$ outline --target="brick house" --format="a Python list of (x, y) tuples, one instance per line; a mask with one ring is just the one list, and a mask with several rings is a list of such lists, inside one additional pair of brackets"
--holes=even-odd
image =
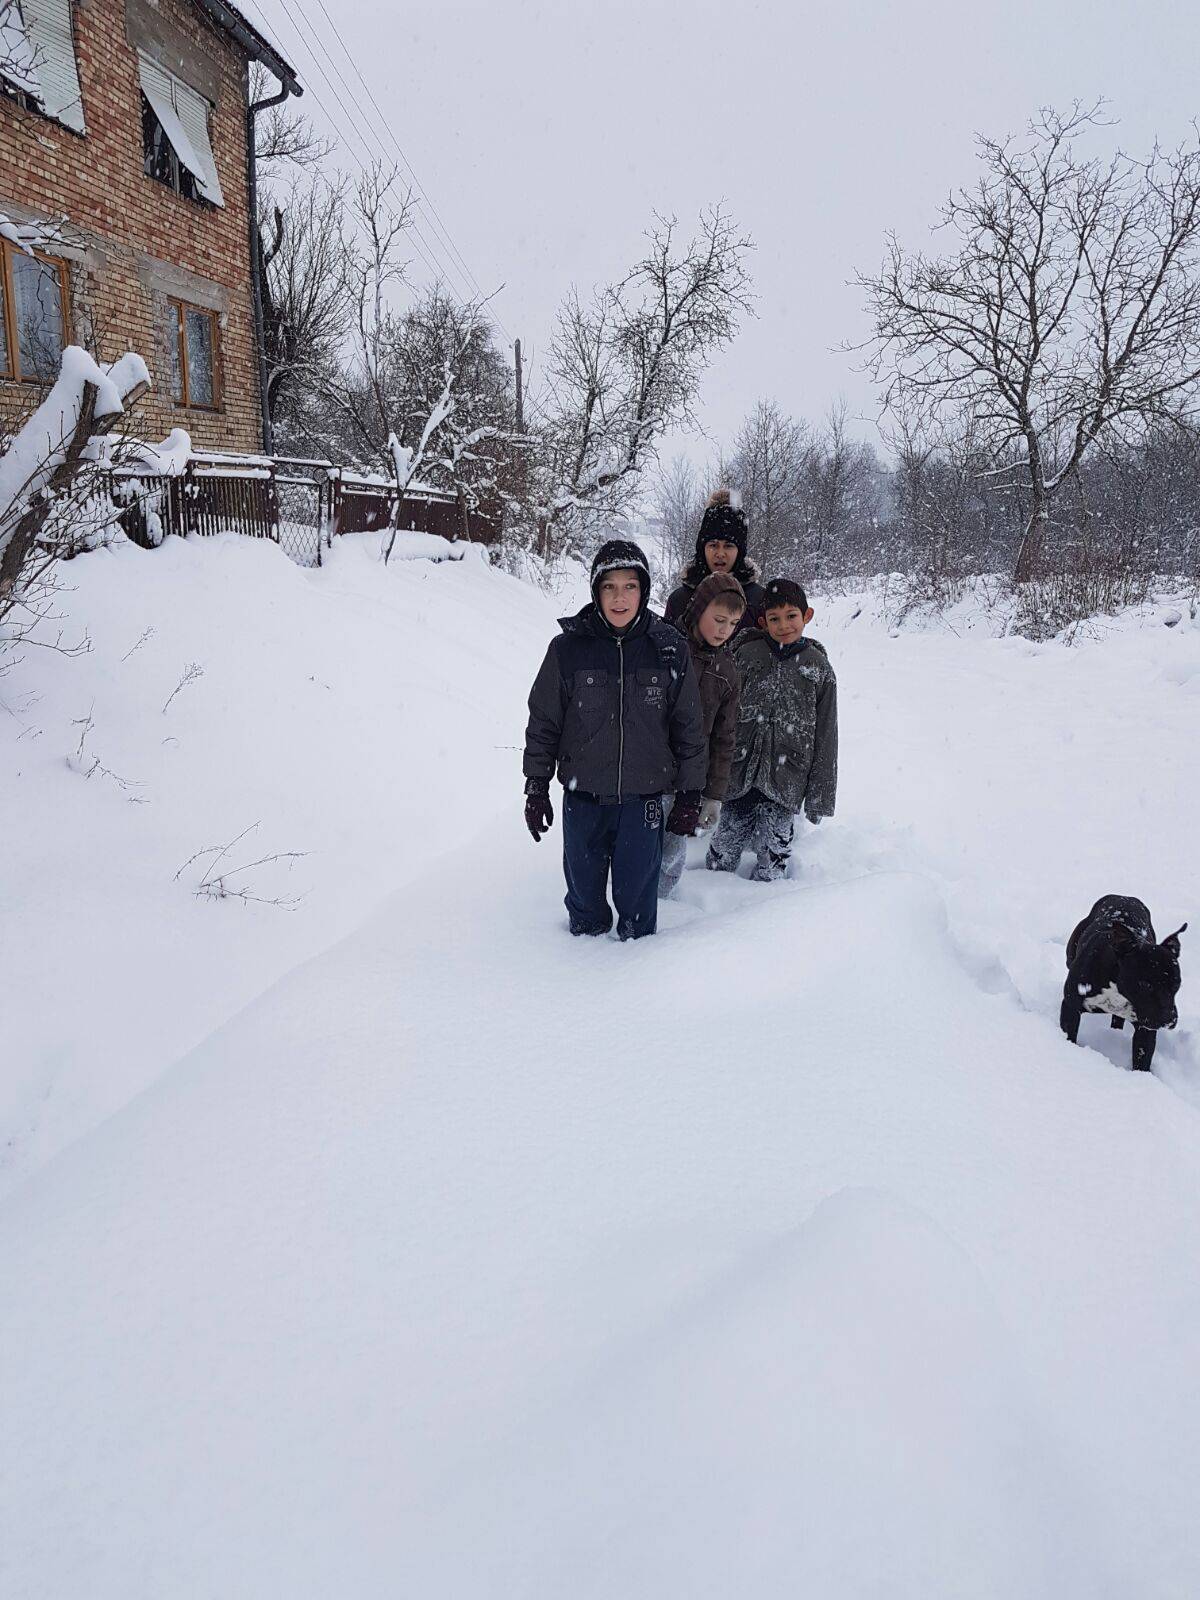
[(250, 217), (253, 185), (252, 120), (248, 105), (249, 63), (257, 60), (280, 82), (283, 95), (300, 92), (293, 70), (242, 12), (224, 0), (0, 0), (0, 212), (11, 224), (0, 229), (0, 423), (17, 415), (56, 366), (63, 343), (82, 343), (105, 361), (131, 348), (146, 358), (155, 386), (140, 408), (139, 431), (152, 438), (184, 426), (199, 447), (253, 452), (264, 447)]

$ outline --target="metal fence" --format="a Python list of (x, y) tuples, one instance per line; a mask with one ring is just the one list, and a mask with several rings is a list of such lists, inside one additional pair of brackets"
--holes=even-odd
[(399, 529), (438, 534), (447, 539), (493, 544), (499, 535), (494, 523), (447, 492), (423, 487), (399, 497), (388, 480), (355, 473), (326, 461), (228, 455), (198, 451), (177, 476), (148, 473), (130, 465), (110, 469), (107, 486), (120, 511), (124, 531), (136, 542), (152, 548), (167, 535), (235, 533), (274, 541), (299, 565), (319, 567), (334, 538), (345, 533), (377, 531), (394, 524)]

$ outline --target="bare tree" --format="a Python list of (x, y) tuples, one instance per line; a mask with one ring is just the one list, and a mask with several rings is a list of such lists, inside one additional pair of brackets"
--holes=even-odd
[(340, 184), (316, 175), (292, 190), (285, 209), (272, 204), (269, 235), (260, 224), (263, 318), (267, 373), (267, 401), (272, 423), (292, 441), (303, 430), (305, 415), (311, 412), (311, 391), (326, 385), (342, 358), (351, 325), (352, 301), (345, 250), (344, 190)]
[(807, 524), (808, 473), (812, 442), (809, 426), (790, 417), (773, 400), (760, 400), (734, 437), (727, 466), (728, 480), (740, 490), (742, 507), (752, 531), (753, 553), (765, 572), (788, 571), (798, 564)]
[(668, 464), (659, 467), (655, 475), (652, 491), (652, 500), (661, 529), (661, 560), (666, 573), (672, 574), (689, 563), (693, 556), (696, 538), (705, 505), (705, 494), (694, 466), (685, 456), (677, 455)]
[(1017, 447), (1016, 469), (1028, 494), (1028, 515), (1014, 565), (1015, 579), (1024, 583), (1038, 570), (1054, 503), (1097, 441), (1111, 435), (1134, 440), (1154, 424), (1191, 417), (1200, 370), (1200, 290), (1193, 271), (1200, 234), (1200, 147), (1187, 146), (1139, 160), (1119, 152), (1106, 162), (1080, 153), (1076, 142), (1101, 124), (1100, 110), (1077, 105), (1068, 115), (1044, 110), (1023, 139), (977, 140), (983, 170), (975, 189), (953, 193), (942, 211), (942, 226), (955, 240), (952, 252), (938, 257), (906, 251), (892, 235), (881, 271), (858, 278), (875, 321), (868, 363), (884, 387), (884, 405), (896, 411), (952, 416), (977, 436), (1005, 471)]
[(681, 242), (675, 217), (659, 217), (648, 233), (646, 252), (621, 282), (596, 291), (588, 301), (572, 290), (561, 307), (548, 365), (547, 394), (537, 405), (536, 447), (528, 478), (530, 500), (523, 509), (542, 555), (580, 544), (597, 523), (627, 511), (642, 469), (653, 460), (656, 442), (668, 427), (690, 419), (700, 377), (713, 356), (733, 338), (741, 316), (751, 308), (746, 256), (752, 245), (720, 206), (702, 215), (696, 235)]
[[(345, 181), (338, 173), (329, 178), (321, 171), (333, 147), (297, 109), (294, 97), (260, 111), (254, 122), (257, 189), (258, 266), (266, 373), (266, 402), (272, 425), (287, 437), (299, 432), (311, 385), (336, 362), (349, 332), (349, 304), (342, 248)], [(251, 104), (270, 97), (276, 82), (260, 63), (251, 63), (249, 96)]]
[[(306, 170), (322, 166), (333, 150), (332, 142), (316, 132), (309, 118), (299, 113), (295, 97), (289, 98), (258, 113), (255, 119), (255, 154), (261, 181), (268, 186), (274, 186), (289, 168)], [(250, 64), (249, 101), (251, 105), (273, 96), (277, 88), (276, 81), (259, 61)]]
[(801, 567), (813, 577), (833, 570), (845, 574), (860, 564), (863, 552), (873, 543), (870, 535), (880, 515), (882, 468), (871, 445), (850, 435), (846, 403), (840, 400), (830, 409), (823, 429), (808, 451), (806, 478), (806, 537)]
[(332, 428), (339, 433), (350, 456), (367, 466), (387, 462), (397, 490), (385, 559), (394, 547), (400, 505), (411, 484), (422, 477), (454, 487), (464, 511), (495, 490), (495, 461), (512, 431), (506, 415), (507, 369), (494, 350), (483, 302), (457, 303), (442, 286), (435, 285), (403, 309), (395, 301), (407, 278), (406, 237), (412, 213), (411, 193), (399, 191), (396, 170), (376, 166), (363, 173), (346, 205), (341, 257), (350, 310), (351, 335), (342, 357), (325, 371), (322, 398)]

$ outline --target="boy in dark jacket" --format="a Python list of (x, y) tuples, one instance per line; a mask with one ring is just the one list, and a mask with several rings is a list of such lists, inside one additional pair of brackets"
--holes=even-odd
[(530, 693), (523, 768), (526, 779), (526, 824), (536, 842), (554, 821), (548, 786), (556, 768), (564, 788), (563, 821), (566, 904), (573, 935), (607, 933), (614, 917), (605, 894), (610, 874), (620, 939), (641, 937), (656, 932), (657, 889), (663, 842), (663, 792), (676, 792), (668, 829), (683, 834), (693, 833), (699, 821), (708, 755), (695, 670), (683, 637), (647, 610), (651, 576), (642, 550), (632, 542), (613, 539), (601, 547), (591, 567), (592, 602), (576, 616), (560, 620), (561, 634), (552, 641)]
[[(712, 573), (699, 584), (678, 625), (687, 639), (699, 686), (705, 736), (708, 742), (708, 765), (699, 824), (703, 832), (716, 824), (729, 779), (740, 693), (740, 678), (728, 645), (747, 608), (741, 585), (731, 574)], [(686, 836), (670, 832), (665, 839), (659, 882), (659, 898), (667, 898), (674, 892), (686, 864)]]
[(742, 692), (729, 790), (705, 864), (712, 870), (735, 871), (745, 848), (754, 849), (758, 860), (751, 876), (759, 882), (784, 877), (790, 857), (795, 814), (802, 810), (812, 824), (834, 813), (837, 777), (837, 681), (822, 644), (803, 635), (814, 614), (800, 585), (784, 578), (768, 583), (758, 626), (739, 635), (733, 649), (742, 680)]
[(758, 579), (758, 569), (747, 557), (748, 527), (744, 513), (732, 504), (729, 489), (718, 489), (710, 496), (697, 537), (695, 557), (668, 598), (664, 612), (665, 620), (678, 626), (698, 587), (711, 573), (729, 574), (737, 579), (744, 592), (747, 605), (738, 629), (752, 626), (757, 619), (764, 591)]

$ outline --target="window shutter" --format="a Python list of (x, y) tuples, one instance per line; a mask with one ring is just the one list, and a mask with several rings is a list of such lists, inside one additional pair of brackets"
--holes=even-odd
[(33, 48), (40, 85), (39, 98), (47, 115), (80, 133), (86, 132), (81, 91), (74, 49), (71, 0), (21, 0), (29, 41)]
[(176, 80), (175, 85), (177, 113), (193, 150), (201, 162), (202, 170), (196, 174), (206, 198), (215, 205), (224, 205), (209, 134), (209, 102), (188, 86)]
[(14, 88), (41, 103), (42, 93), (34, 48), (30, 40), (19, 0), (0, 0), (0, 76)]
[(195, 91), (175, 78), (147, 56), (139, 55), (141, 86), (179, 160), (194, 177), (203, 197), (216, 205), (223, 206), (224, 202), (217, 175), (208, 132), (208, 102)]

